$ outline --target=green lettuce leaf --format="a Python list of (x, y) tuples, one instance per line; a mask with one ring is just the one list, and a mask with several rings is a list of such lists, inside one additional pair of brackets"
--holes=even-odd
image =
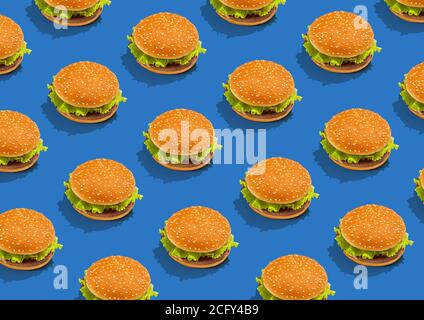
[(162, 244), (169, 254), (175, 257), (188, 260), (189, 261), (198, 261), (203, 258), (217, 259), (222, 256), (226, 251), (231, 251), (232, 247), (237, 248), (240, 243), (234, 242), (234, 236), (231, 234), (231, 238), (227, 244), (221, 248), (212, 252), (206, 253), (201, 253), (189, 252), (178, 248), (171, 242), (167, 236), (165, 229), (162, 229), (159, 231), (162, 236), (161, 240), (160, 240)]
[(0, 157), (0, 166), (3, 165), (3, 166), (7, 165), (11, 162), (15, 162), (26, 163), (32, 160), (34, 156), (38, 155), (42, 152), (46, 152), (48, 149), (47, 147), (43, 145), (43, 140), (40, 140), (36, 148), (30, 152), (22, 156), (18, 157)]
[(403, 14), (407, 14), (411, 16), (419, 16), (423, 14), (424, 14), (424, 8), (414, 7), (409, 6), (402, 4), (395, 0), (384, 0), (391, 10), (398, 13)]
[(83, 117), (88, 115), (90, 113), (94, 113), (107, 114), (116, 104), (119, 108), (119, 103), (125, 103), (128, 99), (122, 96), (122, 92), (123, 91), (119, 90), (118, 94), (111, 102), (104, 106), (97, 108), (91, 108), (75, 107), (63, 101), (57, 94), (53, 85), (48, 85), (48, 88), (50, 91), (49, 97), (54, 106), (61, 112), (75, 115), (79, 117)]
[(419, 179), (414, 179), (415, 185), (416, 183), (416, 188), (415, 190), (418, 196), (423, 203), (424, 203), (424, 189)]
[(356, 164), (362, 160), (366, 160), (377, 161), (381, 160), (385, 155), (393, 150), (398, 150), (399, 146), (394, 143), (394, 138), (392, 138), (388, 145), (387, 145), (381, 150), (373, 154), (369, 155), (350, 155), (338, 150), (333, 146), (331, 144), (328, 140), (326, 136), (325, 132), (320, 132), (320, 136), (322, 137), (321, 144), (326, 152), (331, 158), (339, 161), (343, 161)]
[[(262, 277), (258, 278), (255, 279), (258, 285), (257, 289), (260, 295), (263, 299), (264, 300), (282, 300), (277, 297), (273, 296), (264, 286)], [(332, 285), (328, 284), (323, 293), (321, 293), (318, 297), (311, 299), (314, 300), (327, 300), (329, 296), (334, 296), (336, 292), (332, 290), (331, 291), (331, 286)]]
[(192, 52), (185, 56), (181, 58), (177, 59), (166, 59), (156, 58), (146, 54), (137, 47), (134, 40), (133, 36), (126, 36), (130, 43), (128, 47), (133, 55), (139, 63), (147, 65), (151, 65), (160, 68), (164, 68), (168, 66), (168, 64), (174, 64), (185, 65), (189, 63), (194, 57), (198, 57), (200, 54), (204, 54), (207, 50), (202, 47), (202, 43), (199, 41), (196, 47)]
[(244, 113), (248, 113), (254, 115), (261, 115), (266, 112), (270, 112), (279, 113), (283, 112), (286, 108), (293, 104), (297, 101), (301, 101), (302, 97), (297, 95), (297, 89), (293, 93), (287, 100), (280, 104), (272, 107), (265, 107), (255, 106), (249, 105), (239, 100), (231, 91), (229, 85), (224, 83), (223, 86), (225, 90), (224, 96), (233, 109), (239, 112)]
[(42, 251), (36, 254), (30, 255), (12, 254), (7, 252), (0, 249), (0, 259), (10, 261), (10, 262), (19, 264), (22, 263), (27, 260), (32, 260), (41, 261), (47, 257), (50, 253), (54, 253), (56, 249), (57, 250), (61, 250), (63, 246), (62, 245), (58, 243), (58, 238), (56, 237), (52, 244), (49, 247)]
[(303, 207), (306, 203), (312, 201), (315, 197), (316, 199), (320, 196), (315, 191), (313, 186), (307, 195), (302, 199), (290, 204), (279, 204), (269, 203), (259, 199), (254, 196), (249, 190), (245, 181), (240, 181), (241, 186), (243, 187), (241, 191), (242, 195), (251, 206), (259, 210), (265, 210), (272, 213), (277, 213), (285, 209), (297, 210)]
[(116, 205), (99, 205), (91, 204), (80, 199), (72, 190), (70, 182), (65, 182), (64, 184), (66, 188), (65, 194), (68, 199), (74, 208), (84, 211), (90, 212), (96, 214), (101, 214), (107, 211), (115, 211), (119, 212), (122, 211), (137, 200), (142, 200), (143, 196), (138, 193), (138, 188), (136, 188), (130, 198)]
[(388, 250), (382, 251), (372, 251), (362, 250), (351, 245), (345, 240), (341, 233), (339, 228), (334, 228), (336, 235), (335, 239), (340, 248), (344, 251), (343, 252), (350, 256), (357, 257), (364, 259), (373, 259), (377, 256), (381, 256), (392, 257), (396, 255), (400, 250), (404, 249), (408, 246), (412, 246), (414, 242), (409, 239), (409, 235), (406, 233), (402, 241), (394, 247)]
[(239, 19), (243, 19), (250, 15), (264, 16), (268, 14), (275, 8), (286, 3), (286, 0), (274, 0), (268, 5), (263, 8), (256, 10), (249, 10), (235, 9), (224, 5), (221, 1), (217, 0), (210, 0), (210, 3), (212, 6), (219, 14), (227, 16), (231, 16)]
[(174, 164), (186, 164), (190, 163), (190, 159), (194, 163), (202, 163), (210, 154), (216, 152), (214, 151), (219, 150), (223, 147), (217, 143), (216, 138), (213, 145), (202, 152), (196, 155), (189, 156), (174, 155), (166, 154), (159, 149), (152, 141), (148, 132), (143, 132), (143, 136), (146, 138), (144, 143), (149, 152), (151, 153), (154, 158), (162, 162)]
[(377, 41), (375, 40), (370, 48), (365, 52), (355, 57), (351, 58), (347, 58), (331, 57), (320, 52), (313, 46), (309, 39), (309, 35), (305, 34), (301, 37), (305, 40), (303, 45), (307, 52), (311, 57), (311, 58), (320, 63), (328, 64), (332, 66), (339, 67), (346, 63), (350, 63), (359, 64), (363, 63), (369, 56), (373, 56), (377, 52), (381, 52), (382, 48), (377, 46)]
[[(81, 285), (80, 291), (83, 296), (86, 300), (102, 300), (94, 295), (87, 287), (85, 279), (79, 279), (79, 282)], [(158, 292), (154, 292), (154, 288), (151, 284), (147, 292), (141, 297), (135, 300), (151, 300), (152, 297), (156, 297), (158, 296)]]
[(0, 59), (0, 65), (10, 66), (14, 64), (18, 59), (23, 57), (26, 54), (31, 54), (32, 50), (31, 50), (27, 48), (27, 44), (25, 41), (19, 51), (17, 52), (13, 55), (9, 57), (4, 59)]
[(79, 16), (90, 17), (94, 15), (98, 9), (103, 9), (104, 6), (111, 6), (111, 0), (100, 0), (93, 6), (85, 10), (76, 11), (68, 10), (66, 11), (62, 10), (58, 10), (51, 6), (43, 0), (35, 0), (35, 3), (42, 13), (52, 17), (57, 17), (61, 19), (70, 19), (75, 16)]
[(419, 102), (412, 97), (407, 91), (405, 83), (401, 82), (403, 83), (399, 83), (400, 88), (402, 89), (400, 94), (403, 100), (407, 105), (409, 108), (417, 112), (423, 112), (424, 114), (424, 104)]

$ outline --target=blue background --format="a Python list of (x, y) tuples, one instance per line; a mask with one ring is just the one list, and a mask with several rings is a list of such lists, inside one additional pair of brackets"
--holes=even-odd
[[(80, 299), (78, 279), (92, 262), (109, 255), (128, 255), (141, 261), (149, 270), (160, 299), (257, 299), (255, 278), (272, 259), (291, 253), (305, 254), (316, 259), (326, 268), (337, 299), (422, 299), (422, 275), (424, 232), (424, 208), (415, 195), (412, 180), (424, 165), (422, 154), (424, 123), (410, 113), (400, 99), (397, 84), (411, 67), (423, 61), (422, 48), (424, 25), (409, 24), (393, 16), (382, 1), (368, 0), (369, 18), (382, 51), (366, 71), (352, 75), (330, 74), (315, 67), (303, 50), (301, 35), (316, 17), (334, 10), (352, 10), (359, 1), (288, 1), (272, 22), (260, 27), (244, 28), (229, 24), (219, 18), (205, 0), (189, 1), (116, 1), (105, 10), (100, 21), (88, 27), (58, 31), (44, 18), (30, 0), (12, 1), (1, 0), (0, 13), (12, 18), (22, 26), (28, 46), (34, 51), (15, 74), (0, 77), (0, 108), (17, 110), (28, 115), (37, 122), (49, 151), (42, 155), (37, 167), (25, 174), (0, 174), (0, 212), (16, 207), (32, 208), (44, 213), (52, 220), (64, 249), (55, 255), (54, 263), (42, 270), (24, 273), (0, 268), (0, 299)], [(284, 156), (301, 162), (310, 172), (320, 197), (312, 206), (308, 214), (299, 219), (287, 222), (269, 221), (253, 213), (240, 196), (239, 182), (249, 165), (216, 165), (195, 173), (173, 173), (157, 165), (144, 148), (141, 133), (155, 116), (174, 107), (192, 108), (206, 115), (217, 128), (268, 128), (268, 156)], [(415, 245), (407, 250), (403, 260), (394, 266), (369, 270), (369, 290), (359, 292), (353, 288), (353, 264), (345, 258), (334, 242), (333, 228), (344, 214), (355, 207), (368, 203), (378, 203), (392, 208), (402, 215)], [(389, 121), (400, 150), (392, 155), (389, 165), (380, 170), (368, 173), (349, 172), (332, 164), (320, 147), (319, 131), (332, 115), (350, 107), (364, 107), (377, 111)], [(238, 65), (253, 59), (268, 59), (281, 63), (292, 72), (303, 101), (297, 105), (292, 116), (276, 124), (253, 124), (236, 116), (224, 100), (221, 84)], [(174, 263), (160, 246), (158, 230), (173, 212), (191, 205), (209, 206), (221, 212), (230, 220), (239, 248), (234, 250), (228, 263), (213, 270), (191, 270)], [(143, 197), (129, 218), (118, 222), (104, 223), (87, 220), (73, 211), (64, 196), (63, 180), (82, 162), (99, 157), (113, 158), (133, 170)], [(104, 124), (87, 126), (77, 124), (62, 118), (48, 100), (46, 85), (62, 67), (79, 60), (90, 60), (105, 64), (118, 75), (127, 103), (121, 107), (116, 118)], [(183, 14), (197, 26), (207, 54), (200, 57), (197, 68), (181, 76), (157, 76), (141, 69), (128, 52), (126, 36), (142, 17), (161, 11)], [(54, 290), (54, 265), (66, 265), (69, 271), (69, 290)]]

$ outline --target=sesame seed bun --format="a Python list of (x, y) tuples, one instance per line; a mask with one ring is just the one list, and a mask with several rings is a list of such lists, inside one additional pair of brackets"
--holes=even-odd
[(398, 0), (396, 1), (404, 5), (412, 7), (424, 8), (424, 0)]
[(310, 206), (310, 202), (306, 202), (300, 209), (296, 210), (284, 209), (277, 213), (269, 212), (269, 211), (257, 209), (250, 205), (251, 209), (262, 216), (269, 219), (278, 220), (287, 220), (294, 219), (302, 215), (308, 210)]
[(109, 112), (105, 114), (95, 113), (89, 113), (85, 116), (78, 116), (74, 114), (71, 114), (59, 111), (60, 114), (70, 120), (78, 123), (87, 124), (92, 124), (104, 122), (113, 117), (116, 113), (118, 109), (118, 105), (115, 105)]
[(15, 173), (22, 172), (28, 170), (34, 166), (37, 162), (39, 158), (39, 155), (35, 155), (31, 160), (25, 163), (17, 162), (10, 162), (8, 165), (4, 166), (0, 166), (0, 172), (9, 173)]
[[(210, 148), (214, 143), (215, 135), (213, 126), (209, 120), (201, 114), (192, 110), (182, 109), (175, 109), (166, 112), (158, 116), (149, 126), (149, 133), (151, 141), (164, 153), (170, 153), (174, 155), (178, 155), (189, 156), (196, 155)], [(198, 169), (211, 160), (207, 159), (201, 164), (196, 164), (193, 166), (167, 164), (167, 168), (185, 170), (190, 169)]]
[(66, 10), (73, 11), (82, 11), (92, 7), (100, 0), (44, 0), (47, 4), (53, 7), (63, 6), (64, 7), (68, 9)]
[(70, 184), (74, 193), (82, 200), (94, 205), (116, 205), (130, 198), (136, 188), (135, 179), (131, 171), (121, 164), (115, 161), (106, 159), (97, 159), (86, 162), (75, 169), (70, 176)]
[(18, 58), (12, 65), (8, 66), (4, 65), (0, 65), (0, 75), (8, 74), (12, 72), (18, 68), (21, 64), (23, 60), (22, 56), (21, 58)]
[(292, 112), (294, 106), (292, 103), (291, 105), (287, 107), (284, 111), (280, 113), (270, 112), (266, 112), (261, 115), (253, 115), (249, 113), (240, 112), (236, 110), (234, 110), (237, 114), (246, 119), (251, 121), (265, 123), (275, 122), (281, 120), (285, 118)]
[(92, 23), (99, 19), (103, 11), (103, 8), (99, 8), (93, 15), (88, 17), (82, 16), (74, 16), (70, 19), (64, 19), (52, 16), (49, 16), (49, 15), (42, 12), (43, 16), (49, 20), (57, 24), (64, 26), (75, 27), (79, 27), (91, 24)]
[(53, 253), (50, 253), (50, 254), (40, 261), (32, 260), (28, 260), (21, 263), (13, 263), (9, 261), (5, 260), (0, 260), (0, 264), (10, 269), (21, 271), (28, 271), (37, 270), (49, 264), (53, 257)]
[(162, 12), (147, 17), (140, 21), (138, 25), (134, 29), (133, 35), (136, 46), (145, 53), (153, 57), (163, 59), (176, 59), (181, 58), (187, 55), (195, 49), (199, 41), (199, 35), (195, 26), (186, 18), (176, 14), (166, 12)]
[(378, 205), (365, 205), (350, 211), (347, 215), (343, 217), (340, 223), (340, 230), (341, 234), (346, 241), (353, 246), (359, 249), (369, 251), (384, 251), (393, 248), (403, 240), (406, 232), (406, 227), (402, 217), (392, 210), (386, 207)]
[(230, 252), (231, 251), (226, 251), (223, 255), (216, 259), (210, 258), (201, 259), (197, 261), (189, 261), (186, 259), (179, 258), (171, 255), (170, 256), (173, 260), (179, 263), (184, 266), (196, 269), (206, 269), (215, 267), (223, 263), (228, 259)]
[(367, 51), (373, 43), (374, 39), (374, 33), (370, 24), (360, 16), (350, 12), (336, 11), (324, 15), (315, 20), (309, 27), (308, 34), (310, 40), (312, 44), (318, 51), (331, 57), (350, 58), (357, 56)]
[(342, 161), (334, 159), (330, 157), (331, 160), (336, 164), (342, 167), (350, 170), (359, 171), (365, 171), (374, 170), (379, 168), (383, 166), (388, 162), (390, 155), (390, 153), (386, 153), (381, 159), (377, 161), (367, 160), (362, 160), (358, 163), (349, 163), (346, 161)]
[(381, 150), (389, 143), (392, 136), (390, 127), (387, 121), (378, 114), (369, 110), (357, 108), (353, 108), (342, 112), (336, 115), (327, 123), (325, 131), (328, 140), (336, 149), (348, 154), (355, 155), (371, 155)]
[(258, 10), (263, 8), (269, 5), (274, 0), (220, 0), (223, 4), (229, 7), (234, 9), (247, 10)]
[(364, 69), (372, 62), (373, 56), (368, 56), (363, 62), (359, 64), (351, 63), (346, 63), (339, 67), (328, 64), (318, 62), (313, 59), (312, 60), (316, 65), (325, 70), (336, 73), (345, 74), (358, 72)]
[(4, 59), (10, 57), (16, 53), (20, 50), (24, 42), (24, 35), (22, 30), (20, 26), (11, 19), (3, 15), (0, 15), (0, 59)]
[(184, 65), (176, 64), (168, 64), (167, 67), (157, 67), (147, 64), (142, 63), (138, 61), (139, 64), (144, 68), (154, 73), (160, 74), (171, 75), (180, 74), (186, 72), (195, 66), (198, 59), (198, 57), (193, 57), (193, 59), (188, 63)]
[(405, 84), (407, 92), (416, 100), (419, 102), (424, 104), (424, 62), (413, 67), (405, 77)]
[(114, 221), (122, 219), (131, 213), (136, 203), (132, 203), (122, 211), (107, 211), (100, 214), (96, 214), (94, 213), (81, 210), (74, 208), (76, 211), (85, 217), (92, 220), (101, 221)]
[(424, 169), (420, 171), (420, 174), (419, 179), (422, 187), (423, 186), (424, 186)]
[(248, 190), (257, 198), (263, 201), (276, 204), (289, 204), (303, 199), (309, 192), (312, 186), (311, 178), (309, 173), (299, 162), (284, 158), (270, 158), (257, 164), (247, 171), (245, 178)]
[(267, 22), (272, 19), (275, 15), (277, 11), (278, 7), (274, 7), (269, 13), (263, 16), (255, 15), (249, 15), (245, 17), (247, 18), (236, 18), (232, 16), (226, 15), (219, 13), (218, 14), (220, 17), (229, 22), (236, 25), (247, 26), (255, 26), (263, 24)]
[(262, 272), (262, 278), (265, 288), (274, 296), (283, 300), (311, 300), (317, 297), (323, 293), (328, 285), (328, 278), (325, 269), (319, 263), (312, 259), (304, 256), (296, 255), (288, 255), (277, 259), (271, 262)]
[(208, 157), (204, 159), (201, 163), (197, 164), (191, 163), (191, 162), (187, 164), (173, 164), (169, 162), (163, 162), (158, 159), (154, 157), (153, 158), (157, 163), (168, 169), (184, 172), (192, 171), (196, 171), (201, 169), (207, 166), (211, 163), (213, 157), (213, 153), (211, 153)]
[(92, 62), (85, 61), (72, 64), (62, 69), (55, 77), (53, 83), (54, 88), (58, 96), (65, 102), (75, 107), (90, 108), (99, 108), (111, 102), (117, 96), (119, 89), (119, 82), (115, 74), (106, 67), (100, 64)]
[(354, 262), (361, 265), (372, 267), (382, 267), (387, 266), (393, 264), (402, 258), (402, 257), (404, 253), (405, 249), (401, 249), (397, 254), (392, 257), (382, 256), (378, 256), (372, 260), (368, 259), (364, 259), (357, 257), (350, 256), (346, 254), (344, 255), (348, 258)]
[(86, 287), (97, 297), (103, 300), (136, 300), (142, 297), (148, 290), (151, 284), (150, 276), (148, 270), (141, 264), (137, 261), (127, 257), (117, 256), (112, 256), (100, 260), (92, 264), (87, 270), (85, 276)]

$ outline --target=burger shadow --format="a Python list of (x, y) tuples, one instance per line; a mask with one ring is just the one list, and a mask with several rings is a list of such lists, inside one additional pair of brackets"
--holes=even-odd
[(360, 77), (364, 74), (372, 71), (373, 67), (372, 63), (365, 69), (355, 73), (345, 74), (341, 74), (335, 73), (322, 69), (315, 64), (305, 50), (301, 49), (303, 50), (297, 54), (297, 63), (307, 75), (309, 79), (321, 82), (324, 85), (328, 85), (342, 83), (350, 81), (356, 79)]
[(133, 212), (128, 216), (122, 219), (115, 221), (97, 221), (89, 219), (83, 216), (76, 211), (69, 202), (65, 195), (62, 200), (57, 203), (58, 209), (66, 219), (71, 227), (83, 230), (85, 234), (88, 233), (108, 230), (113, 228), (118, 227), (125, 221), (125, 222), (133, 218), (133, 214), (136, 212)]
[(185, 79), (189, 75), (197, 71), (197, 65), (185, 72), (181, 74), (173, 75), (157, 74), (149, 71), (139, 65), (135, 58), (128, 49), (126, 54), (121, 56), (121, 60), (124, 67), (132, 76), (134, 80), (145, 84), (149, 87), (151, 87), (170, 84)]
[(152, 157), (149, 151), (143, 146), (142, 150), (137, 153), (138, 161), (142, 167), (146, 170), (151, 177), (162, 180), (165, 183), (169, 183), (188, 180), (200, 175), (206, 171), (210, 169), (210, 165), (207, 166), (199, 170), (195, 171), (181, 172), (168, 169), (158, 164)]
[(0, 173), (0, 184), (3, 183), (8, 183), (19, 180), (24, 179), (29, 175), (38, 170), (38, 161), (34, 166), (27, 170), (23, 172), (13, 173)]
[(96, 124), (88, 124), (78, 123), (70, 120), (62, 116), (55, 108), (49, 100), (41, 106), (43, 113), (46, 117), (52, 124), (57, 131), (64, 132), (71, 136), (81, 134), (85, 134), (93, 132), (97, 130), (101, 130), (112, 123), (118, 119), (118, 113), (116, 114), (110, 119), (104, 122)]
[(0, 282), (6, 283), (10, 283), (29, 280), (28, 279), (40, 276), (42, 273), (46, 272), (52, 272), (53, 264), (54, 263), (50, 263), (49, 265), (40, 269), (32, 271), (26, 271), (14, 270), (4, 267), (5, 266), (0, 266)]
[(404, 124), (406, 128), (410, 129), (409, 128), (419, 132), (420, 134), (424, 134), (424, 120), (421, 119), (412, 113), (404, 102), (400, 95), (398, 101), (393, 104), (393, 109), (394, 111), (399, 117)]
[(299, 223), (303, 220), (309, 215), (309, 211), (299, 217), (295, 219), (287, 220), (274, 220), (263, 217), (252, 210), (246, 201), (241, 194), (240, 194), (238, 199), (234, 201), (234, 208), (245, 221), (247, 225), (260, 230), (262, 232), (273, 230), (280, 230), (288, 227), (293, 226)]
[(56, 29), (55, 24), (51, 21), (44, 17), (37, 6), (36, 6), (32, 0), (32, 4), (26, 7), (26, 15), (30, 20), (37, 28), (41, 33), (46, 34), (54, 38), (70, 37), (78, 34), (86, 32), (90, 29), (94, 27), (95, 25), (100, 24), (102, 17), (90, 24), (86, 26), (76, 27), (63, 27), (60, 29)]
[(420, 200), (415, 192), (416, 191), (414, 191), (411, 197), (408, 201), (408, 206), (411, 210), (416, 216), (420, 221), (423, 225), (424, 223), (424, 206), (422, 202)]
[(19, 75), (18, 74), (22, 72), (22, 70), (24, 67), (22, 64), (21, 66), (12, 72), (8, 74), (2, 75), (0, 75), (0, 82), (6, 82), (13, 78), (14, 78)]
[(390, 166), (390, 163), (387, 163), (384, 167), (369, 171), (355, 171), (346, 169), (339, 166), (332, 162), (327, 153), (323, 150), (322, 146), (314, 152), (315, 161), (328, 177), (337, 179), (342, 183), (353, 181), (357, 181), (369, 178), (376, 175), (383, 170)]
[(423, 25), (415, 23), (405, 21), (401, 19), (392, 13), (389, 8), (383, 0), (376, 2), (374, 7), (375, 11), (379, 17), (383, 22), (388, 29), (395, 31), (397, 31), (403, 35), (414, 33), (419, 33), (424, 31)]
[(209, 3), (209, 1), (205, 1), (207, 2), (201, 7), (201, 14), (202, 16), (212, 28), (216, 33), (224, 34), (229, 38), (245, 36), (261, 31), (271, 24), (275, 23), (278, 19), (277, 15), (272, 19), (266, 23), (258, 26), (243, 26), (232, 24), (226, 21), (220, 17), (214, 9)]
[(173, 260), (162, 246), (160, 242), (155, 250), (154, 248), (154, 254), (155, 260), (159, 263), (166, 273), (172, 276), (179, 278), (180, 281), (184, 281), (192, 279), (196, 279), (210, 276), (225, 268), (231, 261), (231, 255), (226, 262), (218, 266), (213, 268), (201, 269), (189, 268), (182, 265)]

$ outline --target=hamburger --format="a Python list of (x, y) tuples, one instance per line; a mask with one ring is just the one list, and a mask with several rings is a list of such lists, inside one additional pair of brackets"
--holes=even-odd
[(49, 97), (51, 101), (61, 115), (73, 121), (81, 123), (99, 123), (107, 120), (114, 116), (121, 102), (126, 102), (126, 98), (122, 96), (122, 92), (119, 86), (119, 82), (115, 74), (106, 67), (100, 64), (86, 61), (72, 64), (62, 69), (53, 79), (53, 83), (47, 86), (50, 91)]
[(391, 129), (387, 121), (378, 114), (372, 111), (358, 108), (354, 108), (340, 113), (333, 117), (326, 125), (324, 131), (320, 133), (322, 139), (320, 143), (333, 162), (342, 167), (352, 170), (362, 171), (371, 170), (381, 167), (387, 162), (392, 151), (396, 150), (400, 147), (395, 144), (391, 133)]
[(238, 243), (234, 241), (234, 237), (231, 232), (231, 228), (227, 219), (218, 212), (212, 209), (204, 207), (197, 206), (183, 209), (174, 214), (165, 224), (164, 228), (160, 231), (162, 244), (172, 259), (185, 266), (193, 268), (210, 268), (224, 263), (227, 259), (233, 247), (238, 247)]
[(58, 239), (55, 234), (55, 230), (53, 225), (49, 219), (42, 214), (33, 210), (18, 208), (0, 214), (0, 263), (6, 267), (11, 269), (27, 271), (39, 269), (45, 266), (51, 261), (56, 250), (62, 249), (62, 245), (58, 243)]
[(157, 297), (158, 293), (154, 291), (148, 270), (141, 264), (137, 261), (127, 257), (119, 256), (112, 256), (100, 260), (92, 264), (85, 272), (84, 278), (79, 280), (81, 287), (80, 291), (86, 300), (149, 300), (153, 297)]
[(371, 25), (364, 19), (360, 16), (349, 12), (339, 11), (329, 13), (318, 18), (308, 28), (307, 34), (302, 36), (304, 40), (304, 47), (314, 63), (326, 70), (337, 73), (350, 73), (357, 72), (367, 67), (371, 62), (375, 53), (382, 51), (377, 45)]
[(272, 122), (280, 120), (284, 118), (290, 114), (296, 101), (301, 101), (302, 97), (298, 96), (293, 77), (290, 72), (280, 65), (270, 61), (258, 60), (246, 63), (236, 69), (229, 77), (228, 83), (224, 84), (225, 93), (224, 94), (228, 102), (236, 113), (245, 119), (258, 122)]
[(71, 27), (84, 26), (90, 24), (96, 21), (101, 15), (104, 7), (111, 4), (111, 0), (35, 0), (35, 3), (40, 10), (44, 17), (53, 22), (65, 26), (73, 26)]
[(415, 190), (418, 196), (423, 203), (424, 203), (424, 169), (422, 170), (421, 170), (418, 178), (416, 179), (414, 179), (415, 185), (416, 183), (416, 188)]
[(258, 163), (250, 169), (249, 169), (245, 176), (245, 180), (240, 182), (242, 187), (241, 193), (246, 200), (253, 211), (267, 218), (280, 220), (293, 219), (305, 213), (310, 206), (312, 199), (320, 197), (314, 190), (309, 172), (298, 162), (284, 158), (271, 158)]
[(0, 75), (7, 74), (17, 69), (21, 65), (23, 58), (25, 54), (29, 54), (32, 52), (27, 48), (27, 44), (24, 40), (24, 34), (20, 26), (11, 19), (3, 15), (0, 15)]
[(367, 205), (354, 209), (341, 219), (339, 227), (334, 229), (336, 234), (336, 241), (347, 257), (356, 263), (367, 266), (386, 266), (394, 263), (400, 259), (404, 253), (406, 247), (412, 245), (413, 241), (410, 240), (403, 219), (394, 211), (381, 205)]
[(15, 111), (1, 110), (0, 113), (0, 135), (1, 139), (0, 148), (0, 172), (14, 173), (27, 170), (35, 165), (39, 158), (40, 153), (47, 151), (48, 148), (43, 145), (43, 141), (40, 137), (40, 132), (38, 126), (30, 118), (23, 114)]
[(287, 255), (279, 258), (271, 262), (262, 272), (261, 277), (257, 278), (258, 287), (257, 289), (259, 293), (264, 300), (327, 300), (329, 296), (333, 296), (336, 294), (331, 289), (325, 269), (319, 263), (312, 259), (301, 255)]
[(202, 44), (199, 40), (199, 34), (197, 29), (187, 18), (172, 13), (162, 12), (147, 17), (140, 21), (138, 25), (134, 27), (132, 35), (128, 37), (130, 51), (141, 66), (149, 71), (160, 74), (179, 74), (187, 71), (194, 67), (200, 54), (206, 53), (206, 49), (202, 48)]
[(229, 22), (237, 25), (250, 26), (260, 25), (272, 19), (276, 13), (279, 5), (284, 5), (287, 0), (210, 0), (211, 5), (216, 11), (220, 17)]
[(107, 221), (118, 220), (128, 215), (133, 209), (137, 200), (141, 200), (142, 196), (138, 192), (133, 174), (123, 165), (115, 161), (106, 159), (95, 159), (87, 162), (79, 166), (70, 175), (69, 181), (64, 183), (66, 189), (65, 194), (68, 199), (76, 211), (89, 219)]
[(398, 85), (401, 87), (401, 95), (404, 101), (407, 105), (410, 111), (420, 118), (424, 119), (424, 62), (414, 67), (413, 67), (405, 77), (404, 81)]
[(213, 126), (208, 119), (201, 114), (192, 110), (182, 109), (175, 109), (166, 112), (160, 115), (150, 123), (148, 131), (144, 132), (145, 141), (144, 143), (147, 149), (151, 154), (154, 160), (166, 168), (178, 171), (191, 171), (198, 170), (208, 165), (212, 161), (215, 151), (221, 149), (221, 145), (217, 143)]
[(411, 22), (420, 23), (424, 23), (424, 0), (384, 0), (394, 14), (404, 20)]

